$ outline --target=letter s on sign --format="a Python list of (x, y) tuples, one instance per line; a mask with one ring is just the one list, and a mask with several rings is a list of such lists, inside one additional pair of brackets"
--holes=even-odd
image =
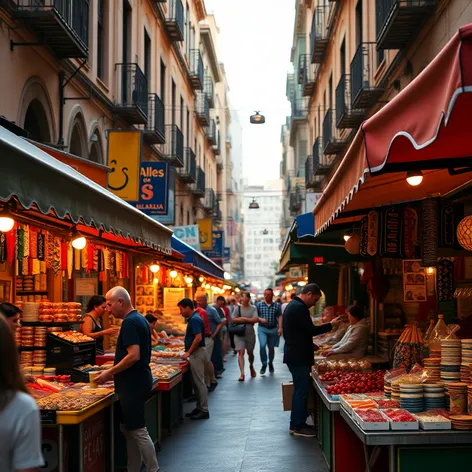
[(144, 184), (141, 189), (141, 198), (144, 200), (150, 200), (152, 199), (154, 195), (153, 190), (153, 185), (151, 184)]

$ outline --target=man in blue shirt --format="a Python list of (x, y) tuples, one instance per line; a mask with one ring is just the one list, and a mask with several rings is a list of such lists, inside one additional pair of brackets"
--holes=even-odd
[(100, 384), (115, 379), (115, 392), (119, 395), (121, 414), (121, 430), (127, 442), (128, 462), (128, 471), (139, 472), (143, 462), (149, 472), (158, 472), (159, 468), (153, 442), (150, 437), (145, 424), (144, 407), (152, 388), (152, 377), (149, 365), (151, 356), (151, 333), (149, 324), (145, 318), (132, 306), (129, 294), (124, 287), (116, 286), (106, 294), (106, 303), (108, 312), (123, 320), (117, 342), (115, 358), (113, 367), (103, 372), (96, 378), (96, 382)]
[(208, 389), (205, 380), (205, 371), (208, 360), (205, 344), (205, 330), (204, 323), (198, 314), (191, 299), (185, 298), (178, 303), (181, 315), (188, 319), (186, 332), (184, 341), (185, 347), (185, 352), (182, 359), (188, 359), (190, 366), (192, 377), (192, 381), (197, 401), (196, 408), (186, 416), (193, 420), (207, 419), (210, 417), (208, 407)]
[(262, 366), (260, 373), (265, 374), (267, 367), (267, 347), (269, 352), (269, 371), (272, 375), (274, 371), (273, 362), (275, 352), (275, 348), (278, 344), (279, 338), (282, 333), (282, 314), (280, 304), (273, 301), (274, 294), (272, 288), (267, 288), (264, 292), (264, 300), (257, 305), (258, 314), (259, 318), (258, 335), (260, 347), (260, 355)]

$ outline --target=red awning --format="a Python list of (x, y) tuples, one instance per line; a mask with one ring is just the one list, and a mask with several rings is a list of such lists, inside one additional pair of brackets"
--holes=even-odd
[[(315, 227), (318, 233), (329, 224), (343, 211), (421, 199), (432, 194), (439, 196), (444, 195), (472, 180), (472, 174), (450, 175), (449, 169), (472, 166), (472, 140), (470, 111), (472, 106), (472, 23), (461, 28), (440, 53), (403, 91), (378, 112), (363, 123), (341, 163), (325, 190), (315, 209)], [(435, 170), (424, 174), (423, 183), (417, 187), (410, 187), (405, 180), (405, 170)], [(374, 176), (379, 173), (394, 173), (380, 176)]]

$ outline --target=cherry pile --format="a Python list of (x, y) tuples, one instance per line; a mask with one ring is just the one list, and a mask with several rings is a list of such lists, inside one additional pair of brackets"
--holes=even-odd
[(334, 384), (328, 385), (326, 388), (327, 393), (332, 395), (341, 394), (362, 393), (382, 391), (384, 387), (384, 379), (385, 371), (379, 371), (372, 373), (348, 373), (335, 371), (320, 376), (320, 380), (326, 382), (334, 382)]

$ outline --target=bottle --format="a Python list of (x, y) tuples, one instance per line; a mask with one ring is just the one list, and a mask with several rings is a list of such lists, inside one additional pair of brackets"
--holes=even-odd
[(430, 353), (434, 351), (438, 356), (441, 351), (441, 339), (446, 338), (449, 334), (449, 330), (447, 326), (444, 321), (444, 317), (441, 313), (438, 317), (438, 321), (436, 325), (432, 331), (429, 341), (429, 347)]

